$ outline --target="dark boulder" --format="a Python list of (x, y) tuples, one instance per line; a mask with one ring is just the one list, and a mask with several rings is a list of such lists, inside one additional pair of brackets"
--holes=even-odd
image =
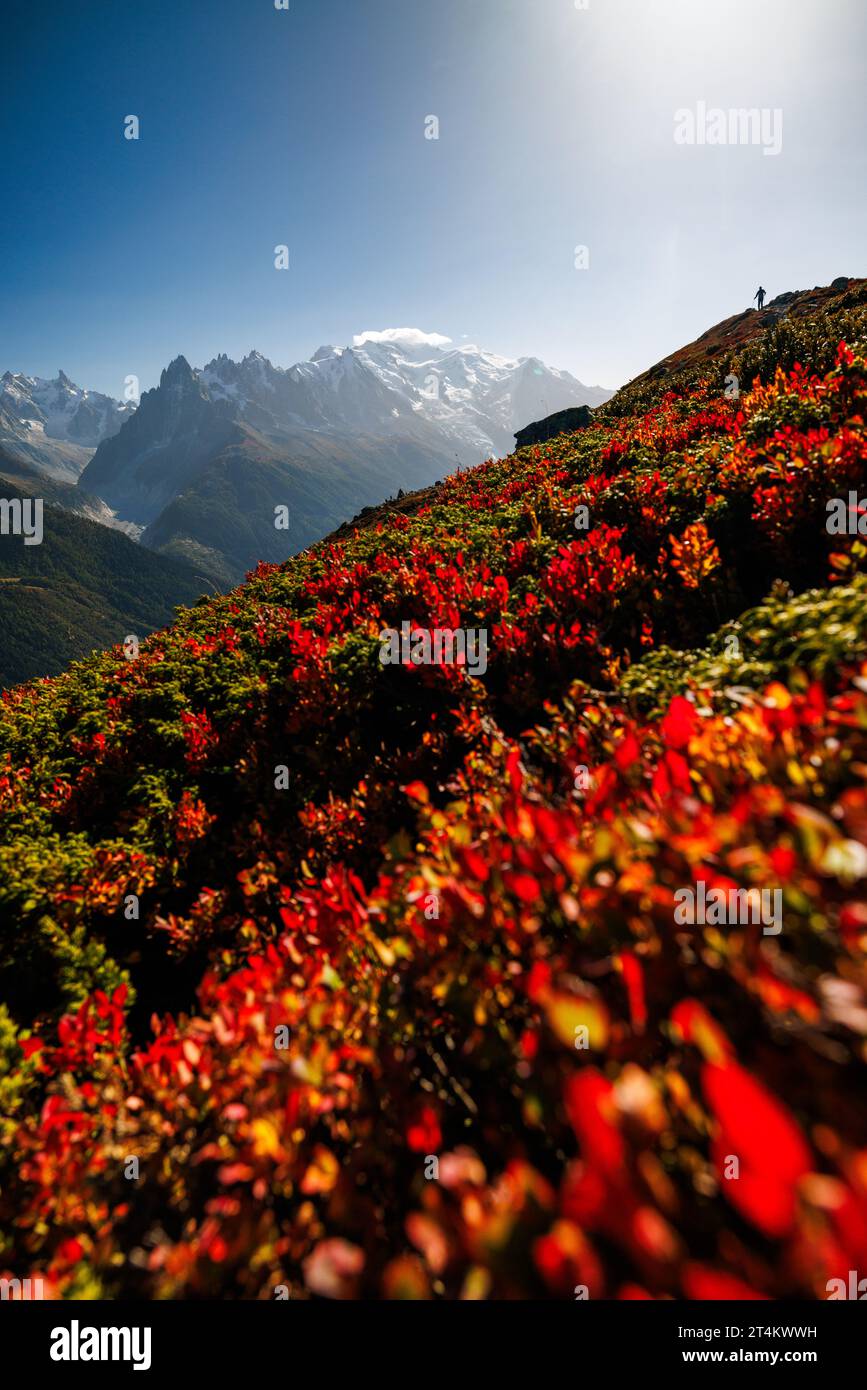
[(567, 408), (529, 425), (516, 433), (515, 437), (518, 448), (542, 444), (559, 435), (587, 428), (592, 422), (593, 416), (592, 411), (587, 405)]

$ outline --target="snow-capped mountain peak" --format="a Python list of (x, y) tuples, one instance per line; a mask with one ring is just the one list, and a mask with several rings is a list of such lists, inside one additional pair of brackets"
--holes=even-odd
[[(567, 372), (549, 368), (537, 357), (506, 358), (470, 343), (457, 344), (443, 334), (412, 328), (367, 330), (354, 338), (351, 352), (354, 359), (415, 412), (449, 436), (462, 462), (476, 461), (492, 453), (500, 455), (512, 450), (514, 432), (532, 421), (573, 405), (599, 405), (612, 394), (599, 387), (586, 387)], [(321, 348), (315, 358), (324, 368), (329, 358)]]
[(61, 368), (56, 378), (48, 379), (7, 371), (0, 380), (0, 405), (26, 428), (51, 438), (93, 448), (119, 430), (123, 422), (136, 409), (132, 403), (123, 403), (103, 394), (78, 387)]

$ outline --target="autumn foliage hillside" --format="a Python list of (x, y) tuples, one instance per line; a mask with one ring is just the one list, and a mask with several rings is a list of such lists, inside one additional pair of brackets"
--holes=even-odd
[[(2, 696), (0, 730), (0, 1272), (43, 1277), (54, 1297), (231, 1298), (490, 1298), (827, 1297), (828, 1281), (867, 1266), (867, 566), (856, 503), (845, 535), (828, 532), (828, 501), (867, 496), (867, 283), (851, 281), (805, 310), (761, 326), (704, 366), (695, 352), (663, 376), (628, 387), (584, 430), (454, 476), (418, 505), (254, 574), (233, 594), (200, 602), (128, 660), (120, 648)], [(463, 667), (382, 665), (379, 633), (411, 626), (486, 629), (489, 669), (474, 680)], [(675, 894), (696, 884), (782, 893), (783, 929), (675, 921)]]

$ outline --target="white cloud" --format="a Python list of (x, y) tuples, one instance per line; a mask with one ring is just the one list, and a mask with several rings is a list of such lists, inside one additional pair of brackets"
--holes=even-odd
[(448, 337), (438, 334), (428, 334), (414, 328), (394, 328), (378, 331), (367, 331), (354, 337), (353, 342), (355, 347), (361, 347), (368, 343), (393, 343), (413, 347), (423, 347), (444, 348), (453, 341)]

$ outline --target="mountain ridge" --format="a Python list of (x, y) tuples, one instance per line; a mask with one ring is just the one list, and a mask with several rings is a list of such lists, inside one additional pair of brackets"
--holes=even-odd
[[(523, 419), (536, 399), (570, 402), (608, 398), (601, 388), (585, 388), (567, 373), (547, 368), (537, 358), (507, 359), (416, 330), (385, 330), (362, 334), (347, 348), (320, 347), (309, 361), (281, 369), (253, 349), (238, 363), (222, 352), (198, 369), (178, 354), (162, 372), (158, 386), (143, 394), (138, 408), (117, 433), (102, 441), (79, 479), (80, 486), (104, 499), (119, 516), (143, 528), (142, 543), (205, 560), (218, 583), (236, 582), (258, 560), (280, 561), (315, 541), (365, 505), (376, 505), (386, 494), (427, 485), (457, 463), (464, 466), (510, 446), (515, 419)], [(275, 534), (274, 515), (277, 508), (287, 508), (288, 524)]]
[(134, 403), (123, 403), (101, 393), (78, 387), (61, 368), (56, 378), (49, 379), (6, 371), (0, 379), (0, 444), (23, 461), (28, 461), (50, 476), (73, 483), (83, 470), (99, 443), (116, 432), (135, 410)]

